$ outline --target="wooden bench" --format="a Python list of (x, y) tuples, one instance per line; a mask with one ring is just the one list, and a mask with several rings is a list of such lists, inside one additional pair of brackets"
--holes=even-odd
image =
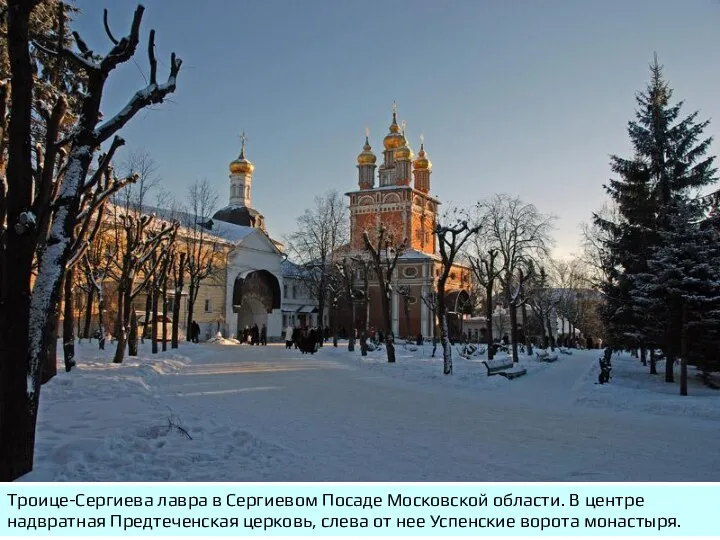
[(536, 353), (536, 355), (539, 361), (548, 362), (554, 362), (558, 360), (558, 355), (557, 353), (553, 353), (551, 354), (544, 350), (541, 351)]
[(504, 359), (496, 359), (483, 361), (488, 373), (488, 376), (495, 375), (500, 375), (508, 379), (512, 379), (526, 374), (527, 370), (519, 367), (515, 367), (511, 358)]

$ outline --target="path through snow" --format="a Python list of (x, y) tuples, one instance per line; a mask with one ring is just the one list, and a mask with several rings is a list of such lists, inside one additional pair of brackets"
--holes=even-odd
[[(115, 367), (105, 358), (87, 359), (97, 351), (83, 345), (77, 372), (60, 375), (42, 391), (36, 469), (27, 480), (246, 481), (720, 481), (715, 452), (719, 417), (694, 418), (687, 415), (655, 414), (629, 401), (625, 410), (614, 409), (600, 398), (623, 389), (593, 387), (598, 351), (562, 356), (555, 364), (535, 364), (527, 376), (511, 381), (487, 376), (480, 364), (456, 359), (455, 376), (442, 377), (439, 358), (414, 367), (400, 353), (397, 365), (384, 364), (381, 356), (364, 358), (330, 347), (311, 357), (277, 346), (259, 347), (186, 344), (177, 353), (134, 359)], [(430, 373), (434, 376), (414, 379), (407, 374)], [(182, 425), (192, 439), (169, 424)], [(720, 399), (711, 399), (710, 407), (720, 407)]]

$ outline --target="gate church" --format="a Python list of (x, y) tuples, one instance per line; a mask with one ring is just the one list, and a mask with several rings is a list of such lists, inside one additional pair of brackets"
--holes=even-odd
[(246, 327), (266, 325), (268, 337), (279, 337), (283, 330), (282, 300), (284, 256), (282, 244), (272, 239), (267, 232), (264, 216), (253, 207), (251, 198), (254, 164), (245, 157), (245, 138), (243, 134), (240, 155), (230, 163), (230, 191), (229, 204), (215, 213), (207, 224), (211, 232), (227, 241), (232, 246), (227, 256), (225, 291), (225, 312), (224, 316), (227, 335), (235, 337)]

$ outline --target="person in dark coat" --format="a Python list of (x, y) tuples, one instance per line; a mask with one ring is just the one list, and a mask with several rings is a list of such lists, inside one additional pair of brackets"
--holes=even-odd
[(251, 333), (251, 344), (254, 345), (258, 345), (259, 343), (259, 329), (256, 323), (252, 326)]
[(298, 326), (293, 329), (292, 335), (292, 339), (294, 346), (294, 350), (298, 350), (300, 346), (301, 334), (301, 330)]
[(194, 344), (199, 342), (200, 328), (197, 322), (193, 320), (191, 327), (192, 337), (191, 335), (191, 340)]
[(307, 352), (313, 355), (316, 351), (318, 342), (321, 338), (320, 332), (316, 329), (312, 328), (308, 334), (307, 345)]
[(267, 329), (265, 324), (263, 324), (261, 329), (260, 332), (260, 343), (263, 347), (267, 345)]

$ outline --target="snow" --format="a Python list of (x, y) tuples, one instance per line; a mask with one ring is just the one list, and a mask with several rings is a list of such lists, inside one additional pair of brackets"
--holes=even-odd
[(61, 372), (43, 388), (39, 414), (35, 470), (23, 479), (27, 481), (670, 481), (719, 481), (720, 471), (716, 464), (717, 423), (720, 418), (720, 393), (703, 386), (691, 369), (689, 397), (678, 396), (678, 384), (668, 384), (627, 355), (613, 357), (613, 379), (609, 385), (595, 385), (601, 351), (574, 351), (549, 364), (522, 354), (519, 366), (527, 369), (527, 375), (512, 380), (488, 375), (480, 357), (462, 358), (454, 351), (454, 375), (444, 376), (441, 346), (431, 359), (432, 345), (396, 345), (397, 363), (387, 364), (384, 348), (361, 356), (359, 350), (350, 354), (342, 341), (337, 349), (327, 344), (312, 356), (280, 346), (254, 347), (219, 338), (215, 344), (181, 344), (181, 348), (151, 356), (148, 343), (141, 346), (141, 355), (113, 365), (111, 348), (99, 352), (96, 343), (77, 345), (77, 367), (70, 373)]
[(216, 220), (217, 229), (213, 229), (212, 234), (233, 243), (240, 243), (249, 235), (258, 230), (254, 227), (238, 225), (218, 220)]

